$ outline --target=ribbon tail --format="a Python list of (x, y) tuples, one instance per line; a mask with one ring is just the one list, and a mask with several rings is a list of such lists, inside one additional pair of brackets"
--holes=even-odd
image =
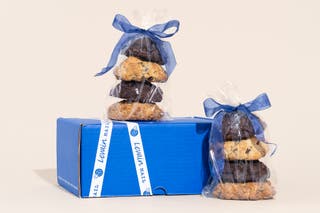
[[(180, 24), (178, 20), (173, 20), (163, 24), (159, 24), (155, 25), (148, 29), (148, 32), (150, 32), (152, 37), (156, 44), (156, 45), (160, 52), (162, 59), (165, 64), (165, 69), (168, 75), (169, 77), (175, 68), (177, 63), (176, 60), (171, 44), (168, 42), (160, 39), (157, 37), (164, 38), (170, 37), (172, 36), (176, 33), (178, 32)], [(170, 28), (175, 28), (175, 32), (168, 34), (164, 33), (165, 31), (169, 29)]]
[(264, 128), (259, 118), (251, 112), (263, 110), (268, 108), (271, 107), (271, 104), (268, 97), (266, 93), (262, 93), (252, 101), (245, 104), (244, 103), (245, 108), (248, 112), (247, 113), (248, 117), (251, 122), (253, 126), (256, 138), (260, 141), (265, 142), (264, 132)]
[(252, 124), (254, 129), (255, 135), (255, 136), (257, 139), (257, 140), (269, 145), (272, 145), (273, 147), (273, 149), (270, 155), (271, 156), (276, 152), (277, 148), (277, 144), (268, 142), (265, 138), (264, 133), (264, 128), (262, 124), (261, 123), (260, 119), (255, 115), (251, 113), (247, 115)]
[(168, 76), (170, 76), (174, 69), (176, 65), (176, 60), (171, 46), (169, 42), (163, 41), (159, 39), (154, 39), (155, 42), (158, 49), (159, 49), (162, 59), (165, 64), (165, 71), (167, 72)]
[(250, 114), (249, 112), (248, 117), (251, 122), (254, 129), (255, 134), (256, 138), (260, 141), (265, 142), (264, 132), (264, 128), (262, 124), (261, 123), (260, 119), (258, 117), (251, 113)]
[(100, 76), (106, 73), (112, 69), (116, 64), (117, 62), (118, 56), (123, 48), (132, 38), (136, 36), (136, 34), (124, 34), (120, 39), (116, 45), (112, 53), (109, 61), (106, 67), (104, 68), (98, 73), (94, 76)]

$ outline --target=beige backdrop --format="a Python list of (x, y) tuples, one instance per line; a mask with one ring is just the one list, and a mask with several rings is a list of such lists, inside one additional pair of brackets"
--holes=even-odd
[[(244, 212), (263, 212), (291, 210), (299, 212), (309, 210), (320, 210), (319, 200), (320, 182), (319, 100), (320, 44), (320, 1), (299, 0), (238, 0), (218, 1), (208, 0), (186, 1), (163, 0), (159, 1), (141, 0), (130, 1), (38, 0), (0, 0), (0, 69), (1, 115), (0, 130), (1, 134), (0, 161), (0, 212), (7, 208), (14, 211), (31, 209), (35, 212), (100, 211), (110, 212), (113, 208), (161, 212), (165, 210), (212, 211), (218, 212), (224, 210)], [(202, 102), (207, 95), (211, 94), (227, 81), (236, 85), (243, 101), (250, 100), (262, 92), (267, 92), (274, 107), (261, 113), (269, 125), (271, 140), (279, 145), (278, 152), (274, 158), (273, 165), (277, 172), (278, 194), (275, 200), (259, 202), (235, 202), (189, 196), (141, 198), (92, 199), (80, 200), (58, 188), (55, 183), (55, 121), (57, 117), (100, 117), (106, 103), (107, 92), (116, 81), (111, 74), (98, 78), (93, 77), (107, 62), (113, 48), (122, 34), (110, 26), (115, 13), (122, 13), (136, 24), (149, 25), (151, 20), (164, 21), (174, 18), (181, 20), (181, 30), (174, 37), (170, 38), (177, 58), (178, 64), (167, 85), (166, 92), (167, 106), (173, 116), (203, 115)]]

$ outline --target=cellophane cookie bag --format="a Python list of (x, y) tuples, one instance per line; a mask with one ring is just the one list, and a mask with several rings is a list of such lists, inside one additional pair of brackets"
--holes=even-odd
[[(212, 122), (212, 127), (209, 142), (209, 164), (211, 176), (203, 190), (203, 195), (207, 197), (213, 197), (222, 199), (237, 200), (256, 200), (269, 199), (273, 198), (275, 194), (274, 179), (272, 176), (271, 169), (268, 163), (270, 158), (274, 153), (276, 145), (268, 141), (265, 135), (266, 125), (259, 116), (255, 112), (268, 109), (271, 105), (267, 94), (263, 93), (253, 100), (245, 103), (229, 105), (220, 103), (212, 98), (208, 98), (203, 102), (205, 114)], [(226, 97), (230, 100), (233, 97)]]
[[(162, 40), (174, 35), (179, 29), (179, 21), (172, 20), (162, 24), (157, 24), (147, 29), (143, 29), (139, 27), (132, 25), (127, 18), (119, 14), (114, 17), (113, 27), (123, 32), (122, 36), (116, 45), (111, 55), (111, 57), (106, 67), (101, 70), (96, 76), (100, 76), (112, 70), (115, 77), (118, 81), (109, 91), (109, 96), (121, 99), (121, 100), (108, 106), (107, 113), (108, 118), (114, 120), (159, 120), (164, 118), (167, 114), (165, 110), (159, 105), (163, 100), (164, 93), (161, 87), (166, 82), (176, 66), (176, 61), (170, 42)], [(170, 33), (165, 32), (169, 30), (174, 30)]]

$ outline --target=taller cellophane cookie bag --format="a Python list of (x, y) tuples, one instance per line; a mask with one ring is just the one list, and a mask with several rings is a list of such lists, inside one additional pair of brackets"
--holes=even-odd
[(276, 145), (268, 140), (266, 135), (267, 126), (263, 120), (257, 115), (257, 111), (261, 111), (271, 107), (267, 94), (263, 93), (253, 100), (248, 102), (243, 103), (239, 102), (238, 96), (233, 96), (223, 97), (226, 103), (219, 103), (216, 99), (210, 98), (205, 99), (203, 103), (205, 113), (208, 119), (211, 119), (212, 123), (211, 132), (209, 140), (209, 151), (208, 155), (210, 171), (211, 175), (206, 186), (203, 188), (203, 195), (207, 197), (213, 197), (222, 199), (237, 200), (255, 200), (272, 199), (275, 194), (275, 178), (272, 170), (270, 157), (275, 153)]
[[(118, 81), (109, 91), (109, 96), (118, 98), (121, 100), (108, 106), (107, 107), (107, 115), (108, 119), (117, 120), (143, 120), (148, 121), (164, 119), (168, 113), (162, 108), (161, 104), (164, 95), (162, 85), (167, 82), (169, 77), (176, 65), (176, 60), (170, 43), (163, 39), (173, 36), (179, 29), (179, 22), (175, 19), (162, 24), (157, 24), (147, 29), (141, 28), (130, 23), (128, 19), (122, 15), (118, 14), (115, 16), (112, 26), (118, 30), (123, 32), (123, 34), (112, 52), (111, 57), (106, 67), (101, 70), (96, 76), (100, 76), (112, 70), (115, 77)], [(174, 32), (165, 33), (170, 30)]]

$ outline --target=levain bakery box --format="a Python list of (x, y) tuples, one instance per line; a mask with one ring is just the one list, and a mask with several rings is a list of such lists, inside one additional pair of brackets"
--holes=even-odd
[(177, 195), (200, 194), (209, 177), (208, 160), (208, 141), (211, 125), (209, 121), (195, 118), (174, 118), (170, 120), (150, 122), (135, 122), (103, 121), (91, 119), (59, 118), (57, 122), (57, 177), (59, 185), (68, 191), (80, 197), (138, 196), (145, 195)]

